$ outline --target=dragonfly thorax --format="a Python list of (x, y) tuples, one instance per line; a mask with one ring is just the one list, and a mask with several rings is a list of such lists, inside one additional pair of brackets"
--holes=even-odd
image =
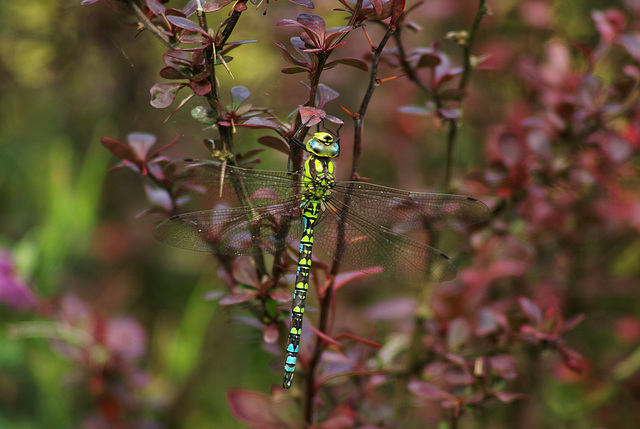
[(328, 158), (323, 158), (312, 156), (304, 163), (304, 173), (303, 184), (305, 193), (304, 202), (307, 203), (313, 201), (318, 201), (322, 202), (326, 200), (331, 193), (331, 189), (333, 188), (335, 183), (334, 176), (334, 163)]

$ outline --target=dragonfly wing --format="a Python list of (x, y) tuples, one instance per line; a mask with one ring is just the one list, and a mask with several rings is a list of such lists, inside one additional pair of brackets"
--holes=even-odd
[(207, 201), (223, 202), (231, 207), (243, 206), (290, 200), (298, 191), (298, 186), (301, 179), (299, 174), (293, 173), (289, 174), (275, 171), (251, 170), (232, 166), (220, 162), (187, 160), (171, 163), (165, 169), (165, 176), (176, 188), (177, 194), (187, 193), (200, 204), (198, 208), (211, 208), (211, 204), (207, 207)]
[[(425, 281), (434, 282), (450, 280), (456, 276), (456, 268), (448, 257), (436, 249), (398, 233), (360, 216), (353, 212), (329, 203), (320, 218), (316, 227), (316, 243), (332, 257), (346, 266), (360, 270), (380, 268), (380, 274), (388, 277), (419, 282)], [(338, 246), (343, 237), (344, 246)]]
[(154, 235), (160, 242), (184, 249), (226, 255), (246, 255), (253, 256), (265, 253), (273, 253), (283, 250), (292, 236), (299, 240), (301, 232), (300, 209), (300, 198), (294, 198), (286, 202), (257, 206), (192, 212), (170, 217), (156, 226)]
[(349, 207), (349, 211), (356, 213), (360, 216), (385, 227), (396, 230), (427, 230), (460, 229), (470, 225), (484, 221), (489, 217), (489, 209), (485, 204), (474, 198), (460, 195), (429, 193), (411, 192), (382, 186), (360, 181), (350, 181), (346, 182), (337, 182), (332, 191), (331, 197), (337, 207)]

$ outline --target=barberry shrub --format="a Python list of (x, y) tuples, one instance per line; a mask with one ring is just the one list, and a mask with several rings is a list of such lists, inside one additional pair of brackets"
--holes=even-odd
[[(108, 179), (124, 181), (110, 196), (117, 220), (96, 223), (96, 258), (115, 273), (114, 261), (132, 267), (115, 276), (103, 275), (95, 290), (108, 295), (134, 289), (138, 298), (116, 300), (122, 307), (107, 309), (55, 285), (34, 294), (16, 274), (11, 254), (2, 253), (2, 302), (20, 314), (9, 330), (15, 338), (43, 337), (57, 359), (70, 364), (71, 383), (89, 394), (66, 404), (79, 426), (92, 428), (177, 427), (237, 427), (238, 421), (255, 428), (592, 427), (637, 427), (640, 322), (637, 296), (640, 213), (638, 154), (640, 147), (640, 7), (637, 1), (504, 2), (361, 0), (230, 1), (84, 0), (83, 11), (95, 22), (118, 24), (109, 36), (84, 27), (90, 45), (122, 36), (131, 41), (118, 53), (141, 68), (121, 71), (119, 86), (146, 96), (151, 105), (118, 106), (121, 133), (102, 137), (100, 142), (117, 160)], [(492, 213), (486, 222), (445, 232), (413, 231), (414, 237), (447, 252), (459, 267), (457, 279), (441, 284), (407, 284), (347, 268), (321, 255), (313, 261), (305, 324), (293, 388), (284, 391), (280, 383), (297, 255), (295, 247), (273, 256), (196, 255), (152, 242), (153, 225), (170, 216), (197, 209), (202, 190), (215, 200), (216, 191), (193, 181), (188, 194), (165, 175), (172, 162), (184, 158), (212, 159), (234, 167), (298, 171), (305, 154), (291, 139), (302, 139), (317, 126), (340, 133), (342, 152), (336, 163), (339, 179), (368, 180), (405, 189), (467, 194), (486, 202)], [(140, 76), (154, 66), (155, 83)], [(106, 43), (102, 50), (118, 52), (116, 43)]]

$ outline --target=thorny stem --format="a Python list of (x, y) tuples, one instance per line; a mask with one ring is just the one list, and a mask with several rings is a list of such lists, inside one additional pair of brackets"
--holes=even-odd
[[(462, 43), (463, 53), (463, 71), (458, 86), (459, 89), (466, 89), (472, 71), (471, 56), (471, 49), (482, 17), (489, 12), (486, 6), (486, 0), (479, 0), (478, 8), (467, 39)], [(454, 119), (448, 121), (447, 144), (447, 155), (445, 176), (444, 187), (445, 191), (449, 191), (451, 181), (453, 166), (453, 156), (457, 135), (458, 121)]]
[[(215, 56), (214, 47), (211, 45), (207, 45), (203, 50), (205, 66), (209, 75), (208, 79), (211, 87), (211, 91), (206, 96), (211, 106), (215, 108), (215, 107), (211, 101), (219, 99), (216, 79), (215, 74)], [(207, 32), (209, 31), (206, 16), (200, 7), (200, 3), (198, 3), (197, 14), (200, 26)], [(226, 142), (224, 148), (230, 153), (232, 153), (232, 147), (227, 147)], [(233, 158), (231, 162), (234, 162)]]
[(369, 82), (368, 86), (358, 110), (354, 118), (354, 140), (353, 155), (351, 175), (352, 180), (356, 180), (359, 167), (359, 162), (362, 149), (362, 136), (364, 116), (374, 92), (379, 83), (377, 75), (377, 71), (380, 57), (389, 39), (395, 32), (395, 26), (389, 25), (386, 32), (383, 37), (378, 46), (373, 53)]
[(126, 2), (131, 9), (132, 9), (138, 20), (138, 22), (142, 24), (144, 28), (148, 30), (158, 38), (165, 44), (172, 49), (174, 47), (175, 43), (155, 25), (154, 25), (139, 7), (134, 0), (126, 0)]
[[(225, 24), (224, 29), (222, 33), (219, 41), (217, 41), (217, 46), (223, 47), (229, 38), (237, 23), (242, 13), (243, 12), (239, 12), (235, 7), (232, 13)], [(238, 0), (237, 4), (238, 3), (246, 3), (246, 0)]]
[[(238, 21), (241, 13), (234, 9), (231, 17), (225, 22), (225, 26), (220, 40), (214, 39), (215, 46), (209, 45), (204, 48), (204, 60), (206, 68), (209, 74), (209, 79), (211, 90), (206, 96), (209, 103), (221, 115), (218, 90), (215, 74), (216, 52), (223, 47)], [(234, 154), (233, 141), (233, 127), (218, 125), (219, 134), (225, 150), (232, 155)], [(262, 279), (266, 273), (266, 268), (264, 258), (256, 247), (253, 257), (256, 265), (256, 273), (259, 279)], [(232, 177), (231, 180), (237, 194), (241, 201), (247, 200), (242, 184), (237, 178)], [(207, 32), (209, 31), (207, 21), (199, 2), (198, 1), (197, 14), (200, 26)], [(231, 156), (227, 163), (236, 167), (235, 157)], [(223, 257), (217, 257), (223, 264), (228, 263)], [(240, 3), (246, 0), (239, 0)]]
[[(394, 26), (390, 25), (378, 46), (374, 52), (371, 67), (369, 84), (355, 118), (354, 143), (354, 150), (351, 177), (356, 179), (361, 153), (362, 131), (363, 119), (376, 86), (378, 85), (377, 72), (380, 57), (387, 42), (395, 30)], [(335, 259), (331, 267), (329, 283), (320, 299), (320, 306), (318, 326), (318, 330), (324, 333), (328, 332), (328, 328), (334, 297), (334, 282), (340, 266), (339, 260), (344, 244), (344, 224), (340, 223), (338, 230), (338, 247)], [(316, 391), (315, 378), (320, 359), (325, 347), (322, 339), (317, 336), (309, 366), (308, 373), (305, 418), (307, 424), (312, 424), (313, 416), (313, 404)], [(348, 207), (349, 202), (345, 200), (345, 206)], [(358, 2), (358, 6), (362, 3)]]

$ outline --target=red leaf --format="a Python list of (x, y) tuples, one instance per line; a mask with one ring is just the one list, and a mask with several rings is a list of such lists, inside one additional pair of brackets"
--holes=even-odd
[(310, 9), (314, 9), (314, 4), (309, 0), (289, 0), (291, 3), (306, 7)]
[(159, 108), (165, 108), (171, 105), (175, 99), (179, 90), (187, 84), (181, 83), (162, 83), (153, 85), (150, 90), (151, 98), (150, 104), (154, 107)]
[(336, 340), (323, 333), (316, 329), (312, 326), (310, 326), (311, 330), (327, 344), (332, 345), (339, 347), (342, 347), (342, 344)]
[(371, 340), (365, 339), (355, 335), (346, 332), (339, 335), (338, 338), (342, 339), (343, 338), (347, 338), (365, 345), (369, 347), (377, 349), (381, 349), (382, 345), (379, 343)]
[(323, 40), (326, 28), (326, 24), (324, 19), (318, 15), (310, 14), (299, 14), (295, 20), (302, 25), (306, 29), (316, 35), (319, 40)]
[(303, 106), (299, 108), (299, 113), (301, 117), (301, 120), (305, 127), (309, 127), (313, 126), (321, 122), (324, 118), (326, 114), (323, 110), (312, 107), (307, 106)]
[(431, 399), (442, 400), (457, 401), (457, 398), (453, 395), (441, 389), (430, 383), (418, 381), (413, 381), (408, 384), (408, 389), (413, 393), (424, 398)]
[(333, 67), (338, 64), (342, 64), (359, 69), (364, 71), (368, 71), (368, 65), (364, 62), (358, 59), (354, 58), (341, 58), (336, 60), (328, 62), (325, 66), (325, 68), (329, 68)]
[(147, 154), (149, 150), (156, 142), (156, 138), (154, 135), (146, 133), (132, 133), (127, 136), (127, 140), (130, 146), (134, 151), (139, 159), (145, 159)]
[(514, 379), (517, 375), (515, 358), (510, 355), (505, 354), (491, 357), (489, 359), (491, 366), (492, 371), (499, 375), (501, 377), (505, 379)]
[(153, 14), (160, 17), (165, 15), (166, 8), (160, 3), (156, 0), (146, 0), (146, 3), (150, 10)]
[(153, 205), (158, 207), (162, 207), (167, 213), (171, 213), (172, 205), (171, 197), (166, 189), (153, 187), (145, 183), (145, 191), (148, 201)]
[(334, 285), (334, 290), (337, 290), (349, 283), (355, 280), (369, 276), (375, 274), (382, 272), (382, 267), (375, 267), (364, 270), (348, 272), (339, 274), (335, 276)]
[(239, 294), (229, 295), (223, 298), (219, 301), (219, 305), (225, 306), (230, 305), (234, 305), (252, 300), (255, 296), (255, 294), (248, 293)]
[(523, 297), (518, 297), (518, 303), (523, 313), (537, 326), (541, 326), (543, 322), (542, 319), (542, 314), (540, 308), (527, 298)]
[(275, 343), (278, 339), (279, 335), (277, 327), (275, 323), (270, 323), (272, 324), (268, 325), (264, 332), (263, 337), (264, 341), (269, 344), (271, 344)]
[(289, 155), (289, 145), (281, 139), (273, 136), (263, 136), (258, 138), (258, 142), (263, 145), (276, 150), (280, 152)]
[(137, 161), (136, 155), (132, 148), (122, 142), (113, 139), (108, 137), (102, 137), (100, 141), (103, 146), (104, 146), (117, 157), (123, 160), (127, 160), (133, 162)]
[(269, 292), (269, 296), (275, 300), (282, 303), (291, 301), (292, 297), (291, 293), (287, 291), (280, 289), (276, 290), (272, 290)]
[(484, 336), (492, 334), (498, 332), (500, 328), (500, 322), (498, 318), (496, 313), (492, 310), (487, 308), (483, 308), (478, 311), (475, 330), (475, 335), (480, 336)]
[(306, 72), (310, 71), (306, 68), (298, 67), (286, 67), (282, 69), (281, 68), (281, 72), (285, 74), (294, 74)]
[(636, 61), (640, 61), (640, 34), (626, 34), (619, 37), (620, 43), (627, 51)]
[(166, 17), (169, 22), (177, 27), (190, 31), (201, 34), (209, 39), (212, 37), (202, 28), (198, 25), (192, 21), (186, 18), (178, 16), (173, 16), (171, 15)]
[(242, 256), (235, 259), (232, 270), (233, 277), (239, 282), (243, 284), (258, 287), (260, 283), (256, 271), (255, 266), (252, 259), (246, 256)]
[(179, 71), (173, 67), (169, 66), (165, 67), (159, 72), (160, 76), (166, 79), (186, 79), (186, 76)]
[(223, 8), (232, 2), (234, 0), (214, 0), (206, 2), (203, 6), (203, 11), (208, 13), (217, 11)]
[(529, 397), (526, 395), (521, 393), (509, 392), (493, 392), (496, 398), (502, 402), (505, 403), (509, 403), (514, 401), (518, 399), (526, 399)]
[(281, 50), (283, 57), (288, 63), (296, 65), (305, 65), (308, 64), (304, 61), (302, 61), (297, 59), (287, 50), (285, 46), (280, 43), (276, 41), (276, 44)]
[(471, 333), (471, 330), (467, 321), (461, 318), (456, 318), (450, 323), (448, 332), (447, 333), (447, 346), (449, 350), (454, 351), (458, 350), (460, 347), (468, 341)]
[(268, 119), (255, 116), (240, 124), (237, 124), (237, 126), (240, 126), (252, 128), (263, 128), (276, 129), (279, 125)]
[(262, 428), (269, 427), (269, 428), (286, 427), (284, 423), (279, 420), (273, 409), (273, 404), (270, 397), (262, 393), (253, 391), (238, 389), (230, 389), (227, 393), (227, 402), (230, 410), (235, 417), (244, 423), (253, 425), (257, 425)]
[(392, 17), (390, 23), (395, 26), (397, 22), (397, 21), (403, 12), (405, 7), (405, 0), (393, 0), (392, 3)]

